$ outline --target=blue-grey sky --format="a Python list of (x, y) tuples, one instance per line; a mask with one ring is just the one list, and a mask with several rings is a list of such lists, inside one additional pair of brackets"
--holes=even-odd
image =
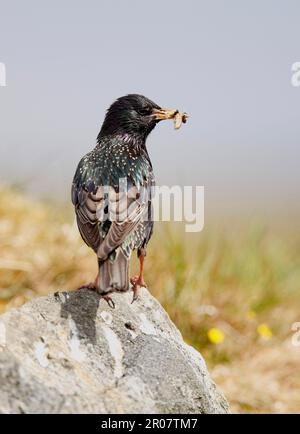
[(128, 93), (142, 93), (162, 105), (187, 111), (191, 117), (182, 129), (175, 131), (171, 122), (159, 125), (149, 138), (148, 145), (159, 184), (205, 185), (206, 191), (206, 204), (221, 211), (247, 210), (253, 213), (298, 213), (299, 189), (300, 89), (291, 86), (291, 65), (300, 59), (300, 2), (296, 0), (190, 0), (183, 2), (178, 0), (152, 1), (123, 0), (99, 1), (70, 1), (0, 0), (0, 62), (6, 63), (7, 87), (0, 87), (0, 111), (1, 179), (10, 182), (25, 181), (29, 189), (47, 194), (51, 191), (68, 200), (71, 180), (79, 158), (93, 147), (106, 109), (115, 98)]

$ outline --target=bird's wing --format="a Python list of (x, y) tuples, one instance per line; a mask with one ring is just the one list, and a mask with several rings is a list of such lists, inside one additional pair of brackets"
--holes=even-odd
[(96, 252), (102, 240), (101, 235), (99, 229), (99, 221), (97, 217), (97, 210), (103, 208), (104, 204), (104, 197), (103, 193), (100, 187), (97, 191), (95, 195), (89, 192), (84, 188), (79, 189), (75, 192), (75, 187), (73, 184), (72, 189), (72, 196), (75, 209), (78, 227), (81, 235), (86, 244), (92, 248)]
[[(75, 207), (79, 230), (84, 241), (97, 253), (99, 257), (104, 259), (113, 251), (120, 246), (147, 214), (149, 200), (145, 199), (141, 191), (145, 191), (154, 184), (152, 168), (147, 155), (143, 155), (136, 159), (134, 169), (128, 166), (130, 162), (126, 161), (126, 167), (122, 167), (116, 162), (108, 168), (107, 157), (103, 154), (104, 150), (99, 149), (88, 154), (80, 161), (75, 174), (72, 187), (72, 201)], [(119, 181), (124, 178), (128, 181), (125, 189), (118, 193)], [(107, 209), (114, 214), (112, 219), (107, 213)], [(127, 249), (129, 254), (131, 249)]]
[(83, 240), (96, 252), (99, 259), (104, 259), (125, 241), (126, 238), (134, 231), (138, 224), (148, 216), (148, 201), (138, 192), (141, 190), (133, 185), (128, 192), (116, 192), (113, 187), (105, 188), (102, 186), (98, 187), (95, 192), (89, 192), (85, 187), (77, 188), (73, 183), (72, 192), (73, 202), (75, 206), (78, 227)]
[[(97, 251), (98, 258), (105, 260), (111, 252), (112, 252), (122, 244), (133, 232), (140, 223), (146, 218), (148, 210), (148, 203), (138, 197), (132, 198), (128, 197), (124, 202), (128, 202), (125, 206), (121, 204), (122, 200), (118, 199), (110, 199), (110, 205), (115, 206), (117, 209), (116, 213), (105, 238), (102, 243), (101, 242)], [(116, 197), (120, 196), (116, 193)], [(128, 251), (128, 256), (131, 254)], [(119, 204), (120, 208), (118, 209)]]

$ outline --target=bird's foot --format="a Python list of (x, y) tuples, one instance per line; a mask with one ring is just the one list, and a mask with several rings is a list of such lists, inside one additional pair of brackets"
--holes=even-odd
[(108, 295), (101, 295), (101, 299), (102, 297), (108, 304), (110, 308), (115, 309), (115, 303), (112, 298)]
[(91, 283), (84, 285), (83, 285), (75, 290), (77, 290), (86, 289), (84, 288), (97, 292), (100, 296), (100, 298), (102, 298), (107, 302), (109, 306), (113, 309), (115, 308), (115, 304), (112, 298), (107, 294), (102, 294), (104, 293), (100, 291), (95, 282), (91, 282)]
[(77, 288), (76, 291), (83, 289), (89, 289), (95, 291), (97, 291), (97, 288), (95, 282), (91, 282), (91, 283), (83, 285)]
[(131, 278), (130, 281), (132, 285), (133, 297), (132, 303), (135, 301), (139, 298), (140, 290), (142, 287), (147, 288), (147, 286), (142, 276), (135, 276)]

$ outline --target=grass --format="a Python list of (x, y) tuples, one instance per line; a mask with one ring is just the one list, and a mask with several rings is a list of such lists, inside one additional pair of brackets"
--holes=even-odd
[[(186, 234), (181, 225), (161, 223), (156, 226), (155, 234), (149, 248), (146, 265), (146, 279), (152, 294), (158, 298), (181, 331), (186, 341), (201, 351), (215, 380), (228, 398), (233, 412), (299, 412), (300, 398), (299, 349), (291, 344), (291, 325), (300, 320), (299, 310), (300, 254), (300, 236), (278, 230), (269, 231), (261, 226), (223, 229), (209, 228), (198, 234)], [(19, 192), (3, 188), (0, 193), (0, 312), (19, 306), (32, 297), (61, 289), (72, 289), (90, 281), (96, 273), (95, 255), (85, 246), (78, 234), (71, 207), (63, 207), (56, 204), (38, 202)], [(138, 267), (135, 260), (133, 268)]]

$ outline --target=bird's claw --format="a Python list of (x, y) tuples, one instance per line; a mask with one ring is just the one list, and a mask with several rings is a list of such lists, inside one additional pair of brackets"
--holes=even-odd
[(104, 299), (108, 304), (110, 308), (115, 309), (115, 303), (112, 298), (108, 295), (102, 295), (97, 287), (96, 283), (92, 282), (92, 283), (87, 284), (80, 287), (75, 290), (88, 289), (89, 289), (98, 293), (100, 293), (100, 297)]
[(91, 282), (91, 283), (83, 285), (77, 288), (76, 287), (76, 291), (78, 291), (82, 289), (89, 289), (95, 291), (97, 290), (96, 286), (94, 282)]
[(130, 279), (130, 282), (133, 286), (137, 285), (141, 287), (147, 288), (147, 285), (143, 278), (140, 276), (135, 276)]
[(133, 285), (132, 289), (133, 293), (133, 298), (131, 304), (133, 304), (139, 297), (140, 289), (143, 287), (147, 288), (147, 286), (144, 280), (141, 276), (135, 276), (130, 279), (131, 284)]
[(133, 298), (131, 304), (133, 304), (139, 297), (139, 293), (140, 287), (138, 286), (139, 287), (135, 287), (133, 290)]
[(108, 304), (111, 309), (115, 309), (115, 303), (112, 298), (108, 295), (102, 295), (101, 298), (103, 298)]

